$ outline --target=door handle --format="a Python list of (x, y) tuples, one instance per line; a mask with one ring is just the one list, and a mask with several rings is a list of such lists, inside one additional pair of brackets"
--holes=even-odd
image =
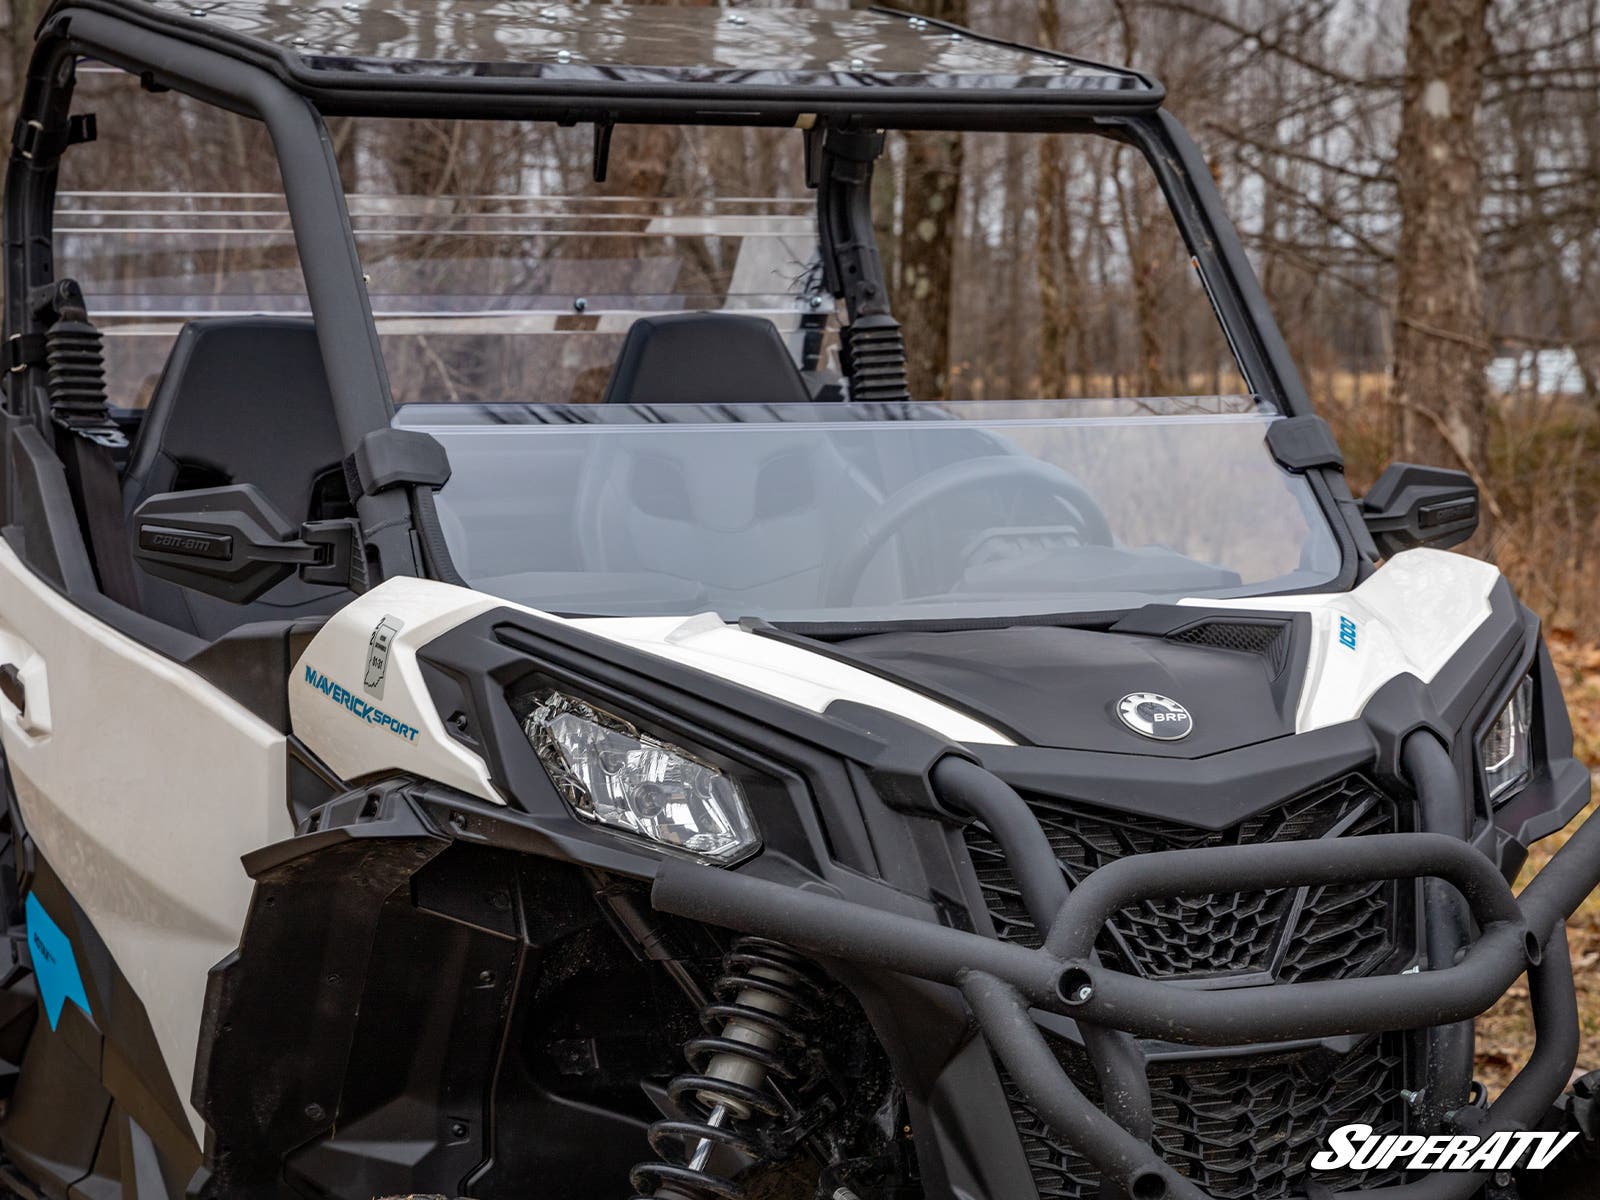
[(26, 687), (22, 679), (20, 670), (16, 664), (8, 662), (0, 666), (0, 694), (18, 710), (20, 716), (26, 713)]
[[(15, 728), (30, 740), (46, 736), (51, 732), (49, 691), (44, 662), (41, 657), (23, 648), (20, 662), (0, 662), (0, 695), (16, 709)], [(14, 646), (5, 648), (1, 653), (18, 654)]]

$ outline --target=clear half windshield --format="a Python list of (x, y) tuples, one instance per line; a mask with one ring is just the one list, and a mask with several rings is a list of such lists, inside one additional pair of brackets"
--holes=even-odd
[(448, 451), (454, 473), (436, 500), (456, 569), (477, 589), (543, 610), (581, 615), (686, 615), (704, 611), (783, 622), (957, 621), (1123, 609), (1187, 597), (1235, 597), (1314, 589), (1339, 574), (1339, 547), (1305, 479), (1279, 467), (1265, 445), (1274, 416), (1247, 397), (1014, 403), (741, 405), (411, 405), (401, 409), (396, 423), (434, 435)]

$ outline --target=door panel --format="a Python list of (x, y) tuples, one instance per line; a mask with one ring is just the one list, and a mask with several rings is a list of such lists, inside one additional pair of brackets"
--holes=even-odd
[(252, 891), (240, 855), (292, 834), (286, 802), (286, 744), (283, 736), (208, 683), (83, 612), (29, 571), (8, 545), (0, 541), (0, 666), (15, 666), (14, 678), (0, 680), (0, 732), (24, 823), (40, 851), (105, 941), (120, 970), (138, 994), (197, 1137), (203, 1139), (203, 1124), (188, 1105), (208, 969), (236, 948)]

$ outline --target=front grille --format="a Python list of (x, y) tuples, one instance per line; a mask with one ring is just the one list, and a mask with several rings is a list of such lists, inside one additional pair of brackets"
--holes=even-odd
[[(1344, 1124), (1371, 1124), (1380, 1135), (1404, 1132), (1403, 1106), (1398, 1096), (1404, 1065), (1398, 1037), (1375, 1038), (1342, 1055), (1319, 1049), (1236, 1060), (1152, 1064), (1149, 1072), (1155, 1121), (1155, 1140), (1168, 1164), (1218, 1200), (1277, 1200), (1301, 1188), (1312, 1156), (1326, 1147), (1327, 1134)], [(1007, 1080), (1008, 1098), (1041, 1200), (1096, 1200), (1100, 1186), (1099, 1172), (1055, 1139), (1055, 1135)], [(1399, 1171), (1316, 1172), (1315, 1181), (1334, 1192), (1399, 1182)], [(1056, 1042), (1058, 1053), (1077, 1086), (1098, 1101), (1092, 1072), (1067, 1043)]]
[[(1108, 924), (1096, 947), (1107, 967), (1152, 978), (1205, 977), (1258, 974), (1288, 983), (1369, 974), (1394, 952), (1391, 923), (1397, 888), (1392, 881), (1148, 901), (1119, 911)], [(1361, 775), (1352, 775), (1299, 796), (1220, 832), (1052, 800), (1029, 800), (1071, 884), (1079, 883), (1094, 870), (1121, 857), (1158, 851), (1393, 832), (1397, 828), (1395, 806)], [(1043, 940), (1028, 918), (1001, 850), (981, 824), (967, 827), (967, 844), (989, 912), (1001, 939), (1037, 948)]]
[[(1398, 1038), (1373, 1038), (1343, 1055), (1319, 1048), (1261, 1056), (1156, 1061), (1149, 1068), (1159, 1147), (1167, 1161), (1216, 1198), (1282, 1198), (1301, 1185), (1313, 1155), (1337, 1126), (1359, 1121), (1386, 1133), (1402, 1131), (1405, 1069)], [(1238, 983), (1307, 981), (1368, 975), (1389, 963), (1398, 950), (1405, 890), (1391, 881), (1160, 900), (1138, 904), (1113, 915), (1096, 946), (1107, 967), (1151, 978), (1211, 978)], [(1396, 805), (1363, 776), (1354, 774), (1314, 789), (1219, 832), (1055, 799), (1028, 797), (1071, 884), (1123, 856), (1167, 850), (1388, 833), (1402, 828)], [(1007, 1080), (1012, 1111), (1043, 1200), (1093, 1200), (1099, 1189), (1098, 1173), (1055, 1136)], [(1037, 948), (1042, 939), (1025, 912), (1003, 855), (986, 829), (976, 824), (966, 831), (967, 844), (995, 930), (1002, 939)], [(1098, 1094), (1093, 1074), (1078, 1047), (1052, 1038), (1069, 1076), (1092, 1099)], [(1319, 1172), (1316, 1181), (1334, 1191), (1389, 1182), (1388, 1175)]]

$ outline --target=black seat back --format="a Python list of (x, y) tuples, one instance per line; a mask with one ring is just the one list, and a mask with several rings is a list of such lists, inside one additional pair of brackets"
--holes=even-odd
[[(310, 319), (253, 316), (193, 320), (181, 330), (136, 436), (123, 486), (125, 516), (152, 495), (237, 483), (252, 483), (293, 523), (348, 514), (349, 499), (342, 472), (343, 452), (315, 329)], [(142, 609), (150, 616), (210, 640), (249, 622), (325, 614), (344, 604), (350, 594), (343, 589), (286, 580), (249, 605), (236, 605), (153, 577), (135, 567)]]
[(693, 312), (639, 318), (630, 328), (603, 397), (603, 403), (651, 405), (692, 404), (708, 405), (809, 403), (811, 398), (799, 370), (773, 323), (765, 318), (717, 312)]

